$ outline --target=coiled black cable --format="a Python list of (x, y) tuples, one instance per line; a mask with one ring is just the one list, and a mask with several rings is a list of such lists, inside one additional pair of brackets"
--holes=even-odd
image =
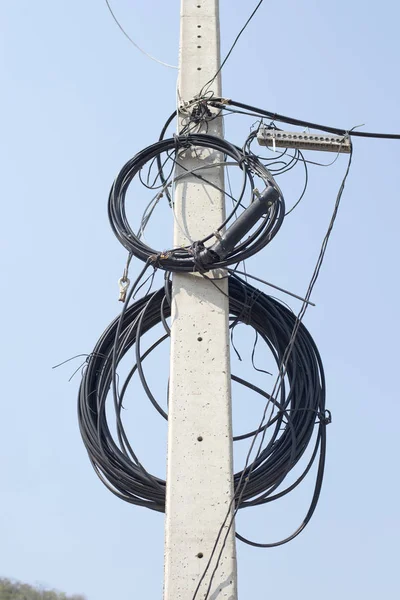
[[(211, 135), (193, 133), (159, 141), (141, 151), (125, 164), (112, 185), (109, 197), (108, 212), (111, 226), (117, 238), (130, 254), (145, 262), (151, 260), (157, 267), (170, 271), (180, 272), (201, 271), (228, 266), (246, 259), (259, 251), (271, 241), (282, 225), (285, 209), (282, 193), (267, 168), (252, 154), (247, 153), (223, 139)], [(158, 157), (163, 153), (170, 153), (175, 163), (179, 165), (179, 151), (197, 147), (210, 149), (231, 158), (243, 172), (244, 176), (241, 194), (233, 209), (216, 231), (189, 246), (161, 252), (146, 245), (132, 229), (127, 218), (125, 208), (126, 194), (132, 180), (148, 162)], [(207, 254), (205, 244), (214, 238), (219, 240), (225, 228), (237, 215), (238, 207), (243, 206), (242, 201), (247, 185), (250, 184), (250, 208), (260, 196), (254, 182), (254, 176), (259, 176), (267, 190), (273, 189), (275, 193), (259, 222), (256, 228), (242, 241), (235, 244), (224, 256), (220, 253)], [(201, 174), (201, 170), (197, 168), (189, 174), (211, 185)], [(183, 170), (181, 177), (185, 176), (185, 169), (180, 165)]]
[[(79, 391), (78, 412), (81, 435), (92, 464), (99, 477), (112, 492), (125, 501), (159, 511), (165, 510), (165, 482), (147, 472), (138, 460), (126, 433), (121, 418), (122, 402), (131, 377), (138, 371), (150, 399), (161, 414), (166, 415), (151, 394), (145, 381), (141, 363), (155, 347), (168, 337), (168, 331), (141, 355), (140, 339), (143, 334), (170, 316), (169, 294), (170, 289), (168, 280), (165, 288), (150, 294), (128, 306), (125, 311), (110, 324), (100, 338), (88, 360)], [(243, 472), (234, 474), (235, 496), (240, 498), (239, 508), (260, 505), (280, 498), (295, 488), (304, 479), (319, 453), (317, 480), (311, 505), (301, 527), (303, 529), (314, 511), (321, 489), (325, 457), (326, 425), (330, 420), (325, 411), (325, 383), (322, 363), (316, 345), (304, 325), (300, 323), (293, 348), (286, 365), (286, 376), (281, 384), (276, 398), (271, 398), (267, 392), (232, 374), (232, 379), (261, 394), (273, 407), (269, 420), (261, 429), (238, 437), (242, 439), (267, 430), (269, 438), (254, 463)], [(241, 321), (254, 328), (269, 348), (279, 368), (296, 322), (296, 316), (285, 306), (232, 274), (229, 278), (229, 300), (232, 327)], [(113, 383), (117, 378), (116, 368), (125, 355), (132, 347), (136, 347), (136, 362), (124, 382), (119, 382), (120, 392), (114, 393), (114, 407), (117, 424), (117, 440), (112, 436), (107, 420), (106, 408), (112, 395)], [(313, 436), (315, 429), (314, 448), (302, 474), (292, 483), (282, 490), (281, 485), (292, 468), (300, 461)], [(238, 535), (244, 542), (256, 544)]]

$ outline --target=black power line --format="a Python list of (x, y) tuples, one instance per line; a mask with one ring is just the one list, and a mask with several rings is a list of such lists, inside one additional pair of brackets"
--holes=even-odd
[(262, 109), (230, 99), (214, 98), (209, 101), (211, 105), (221, 108), (225, 108), (231, 106), (243, 109), (246, 111), (251, 112), (252, 116), (257, 115), (269, 118), (273, 121), (278, 121), (297, 126), (306, 127), (323, 131), (338, 135), (349, 135), (353, 137), (358, 137), (384, 139), (400, 139), (400, 134), (390, 133), (383, 133), (365, 132), (352, 129), (350, 130), (323, 125), (283, 115)]

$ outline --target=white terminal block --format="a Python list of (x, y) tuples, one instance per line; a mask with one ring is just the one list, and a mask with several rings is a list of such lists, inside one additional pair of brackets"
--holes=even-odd
[(286, 148), (293, 148), (306, 150), (325, 151), (340, 153), (350, 153), (351, 147), (350, 136), (347, 135), (343, 136), (332, 135), (323, 133), (308, 133), (302, 132), (284, 131), (263, 127), (261, 127), (257, 134), (257, 140), (260, 145), (264, 146)]

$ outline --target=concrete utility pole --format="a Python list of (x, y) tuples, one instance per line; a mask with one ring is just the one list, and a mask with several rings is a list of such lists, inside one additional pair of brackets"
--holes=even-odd
[[(172, 281), (172, 314), (167, 483), (166, 506), (164, 600), (191, 600), (209, 558), (233, 496), (233, 478), (228, 300), (213, 284), (196, 274), (174, 274)], [(181, 20), (179, 92), (183, 101), (190, 101), (216, 73), (220, 64), (219, 23), (219, 0), (181, 0)], [(224, 194), (189, 174), (177, 183), (175, 193), (175, 213), (174, 246), (185, 245), (216, 230), (225, 217)], [(232, 526), (209, 595), (209, 600), (237, 600), (236, 556), (234, 530)], [(223, 167), (212, 166), (223, 158), (208, 149), (196, 152), (187, 150), (179, 155), (179, 162), (188, 170), (211, 165), (198, 173), (223, 189), (224, 185)], [(209, 570), (196, 598), (203, 600), (229, 523), (228, 519)], [(209, 123), (208, 133), (222, 137), (222, 118)], [(219, 76), (211, 86), (216, 96), (222, 96)], [(222, 280), (217, 284), (222, 292), (228, 293), (227, 280)], [(178, 175), (184, 171), (177, 166)]]

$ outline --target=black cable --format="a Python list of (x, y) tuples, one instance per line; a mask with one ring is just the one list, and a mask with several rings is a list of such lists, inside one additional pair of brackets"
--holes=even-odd
[(221, 71), (225, 65), (236, 45), (239, 39), (260, 7), (264, 0), (260, 0), (239, 32), (229, 50), (217, 71), (211, 80), (206, 83), (203, 87), (199, 95), (199, 96), (203, 96), (208, 90), (210, 86), (216, 78)]
[[(317, 350), (302, 321), (313, 288), (318, 277), (351, 163), (352, 153), (351, 149), (348, 166), (338, 193), (332, 217), (300, 312), (296, 316), (282, 304), (267, 296), (240, 279), (233, 272), (229, 278), (230, 311), (234, 326), (240, 321), (254, 327), (256, 333), (269, 347), (279, 367), (279, 375), (271, 394), (233, 375), (232, 379), (267, 398), (263, 418), (257, 430), (237, 436), (237, 439), (253, 438), (243, 471), (234, 475), (234, 511), (229, 510), (222, 525), (206, 568), (196, 589), (195, 596), (217, 550), (217, 544), (224, 531), (223, 547), (238, 509), (267, 503), (283, 497), (303, 481), (319, 455), (315, 488), (309, 509), (299, 528), (292, 534), (280, 542), (266, 543), (254, 542), (237, 533), (239, 539), (254, 546), (271, 547), (286, 543), (298, 535), (308, 523), (316, 507), (322, 484), (326, 445), (326, 426), (330, 421), (330, 414), (325, 411), (325, 388), (322, 364)], [(122, 313), (105, 332), (88, 360), (79, 394), (78, 409), (82, 436), (94, 468), (105, 485), (119, 497), (129, 502), (160, 511), (165, 509), (165, 482), (147, 472), (136, 455), (125, 432), (121, 417), (122, 404), (131, 376), (138, 371), (144, 389), (157, 410), (166, 418), (166, 415), (148, 387), (141, 363), (168, 335), (169, 327), (166, 320), (170, 314), (170, 287), (167, 276), (165, 288), (128, 306), (133, 290), (129, 294)], [(129, 349), (135, 346), (136, 362), (119, 392), (118, 364)], [(161, 321), (167, 332), (142, 354), (140, 344), (141, 336)], [(302, 458), (314, 436), (314, 446), (308, 463), (294, 482), (282, 489), (283, 483), (291, 470)], [(110, 394), (114, 400), (117, 429), (117, 443), (113, 438), (107, 423), (106, 409), (107, 399)], [(222, 548), (218, 554), (207, 590), (208, 594), (221, 557)], [(250, 462), (251, 453), (258, 435), (261, 439), (255, 458)], [(253, 165), (256, 157), (249, 152), (245, 159)], [(143, 272), (155, 261), (148, 255)]]
[[(196, 126), (195, 131), (198, 129), (199, 122), (192, 123), (193, 114), (190, 113), (188, 123), (182, 127), (179, 133), (181, 136), (193, 132), (190, 128), (191, 124)], [(177, 116), (178, 115), (177, 111), (174, 111), (167, 120), (162, 129), (159, 137), (159, 141), (163, 140), (166, 134), (168, 127)], [(202, 118), (200, 122), (206, 125), (206, 134), (208, 131), (208, 122), (218, 118), (221, 112), (211, 113), (211, 116), (207, 115), (205, 111), (202, 111)], [(163, 167), (160, 155), (157, 155), (157, 162), (161, 181), (164, 187), (168, 179), (164, 176)], [(170, 206), (172, 206), (172, 199), (168, 187), (165, 187), (165, 194), (168, 200)], [(199, 103), (207, 108), (207, 103), (205, 101)], [(192, 113), (197, 109), (198, 104), (193, 107)]]
[(302, 161), (304, 168), (305, 175), (305, 179), (303, 189), (298, 199), (297, 200), (289, 210), (285, 213), (285, 217), (292, 213), (299, 204), (304, 197), (307, 190), (309, 177), (308, 172), (307, 162), (304, 158), (304, 156), (300, 150), (299, 152), (301, 162)]
[[(81, 434), (92, 464), (99, 477), (112, 492), (125, 501), (159, 511), (165, 510), (165, 482), (147, 472), (136, 455), (124, 429), (121, 416), (122, 404), (129, 382), (136, 371), (141, 371), (141, 378), (150, 399), (152, 395), (145, 380), (141, 363), (168, 335), (164, 335), (141, 355), (140, 350), (140, 337), (161, 322), (161, 310), (164, 320), (171, 315), (165, 287), (138, 300), (132, 305), (125, 304), (123, 313), (111, 323), (100, 338), (88, 360), (79, 391), (78, 412)], [(277, 493), (276, 489), (293, 467), (299, 463), (317, 427), (313, 460), (325, 445), (325, 385), (322, 363), (316, 346), (305, 326), (300, 323), (291, 355), (288, 360), (285, 382), (276, 397), (272, 397), (266, 392), (234, 375), (232, 379), (265, 397), (274, 405), (274, 413), (263, 429), (270, 434), (268, 442), (257, 458), (255, 464), (234, 475), (236, 497), (240, 497), (240, 508), (265, 504), (283, 496), (302, 481), (301, 475), (287, 488)], [(293, 331), (297, 317), (281, 303), (261, 292), (236, 276), (229, 276), (230, 314), (237, 320), (251, 326), (270, 349), (276, 362), (280, 365)], [(117, 366), (131, 348), (136, 348), (137, 361), (118, 392), (117, 383)], [(117, 428), (117, 441), (113, 436), (108, 425), (107, 406), (110, 399), (114, 399)], [(252, 436), (254, 431), (237, 437), (243, 439)], [(324, 452), (318, 470), (323, 472)], [(317, 485), (322, 484), (322, 474)], [(167, 281), (168, 296), (170, 285)]]
[(338, 135), (349, 135), (353, 137), (359, 137), (385, 139), (400, 139), (400, 134), (388, 133), (382, 133), (366, 132), (354, 130), (349, 131), (349, 130), (318, 124), (303, 120), (291, 117), (289, 117), (263, 109), (261, 109), (239, 102), (230, 99), (218, 98), (220, 99), (215, 98), (210, 101), (210, 105), (214, 106), (221, 109), (226, 108), (228, 105), (241, 108), (254, 114), (266, 117), (272, 120), (303, 127), (307, 127), (327, 132)]
[[(244, 492), (253, 470), (262, 451), (267, 427), (271, 419), (272, 413), (266, 423), (267, 413), (270, 402), (266, 403), (260, 424), (254, 436), (246, 458), (245, 474), (248, 464), (250, 472), (241, 488), (242, 479), (238, 481), (239, 494), (235, 493), (233, 499), (230, 503), (225, 518), (220, 527), (212, 550), (206, 565), (196, 587), (192, 600), (195, 600), (201, 585), (204, 580), (213, 558), (217, 551), (217, 546), (223, 533), (225, 532), (215, 565), (210, 578), (205, 598), (209, 596), (213, 579), (216, 573), (230, 530), (232, 526)], [(284, 388), (285, 383), (284, 379), (287, 372), (286, 366), (292, 354), (302, 322), (305, 314), (312, 291), (318, 278), (330, 237), (337, 215), (345, 185), (351, 166), (353, 151), (353, 147), (351, 146), (348, 164), (337, 195), (332, 215), (324, 238), (322, 242), (319, 255), (301, 308), (295, 320), (291, 336), (279, 366), (279, 373), (271, 394), (272, 398)], [(289, 542), (299, 535), (307, 525), (315, 509), (318, 499), (322, 482), (323, 468), (321, 473), (321, 462), (320, 460), (312, 502), (300, 527), (288, 537), (278, 542), (262, 544), (251, 542), (240, 535), (240, 539), (246, 543), (266, 548), (275, 547)], [(254, 459), (249, 466), (250, 459), (256, 440), (261, 434), (261, 440), (258, 445), (258, 450)], [(303, 479), (308, 472), (316, 455), (315, 448), (310, 461), (300, 478)], [(323, 423), (328, 424), (332, 418), (328, 410)], [(325, 451), (326, 445), (321, 443), (321, 453)], [(291, 426), (289, 421), (291, 433), (295, 435)], [(295, 481), (297, 486), (300, 481)], [(235, 506), (233, 511), (233, 502)]]
[[(257, 137), (257, 134), (262, 124), (260, 120), (258, 128), (250, 133), (243, 146), (245, 152), (254, 154), (261, 162), (265, 163), (268, 169), (275, 177), (288, 171), (295, 167), (299, 161), (303, 162), (305, 177), (303, 188), (299, 197), (290, 209), (285, 213), (285, 217), (294, 211), (304, 197), (306, 193), (308, 185), (308, 171), (307, 162), (303, 154), (300, 150), (296, 149), (293, 155), (288, 153), (288, 147), (277, 153), (273, 157), (261, 156), (252, 151), (251, 147)], [(272, 167), (277, 164), (282, 164), (283, 168), (275, 169)]]
[[(268, 169), (252, 154), (246, 154), (241, 149), (218, 137), (206, 134), (189, 134), (161, 140), (139, 152), (123, 167), (114, 182), (109, 195), (108, 211), (110, 223), (117, 238), (130, 253), (143, 261), (152, 261), (156, 266), (169, 271), (192, 272), (224, 267), (241, 261), (256, 253), (268, 244), (277, 233), (283, 221), (285, 209), (283, 198), (279, 188)], [(128, 221), (125, 210), (126, 193), (132, 180), (146, 164), (165, 152), (175, 152), (174, 162), (185, 172), (219, 189), (200, 174), (200, 167), (190, 172), (179, 163), (178, 156), (180, 151), (197, 147), (211, 149), (231, 158), (242, 171), (244, 176), (242, 191), (233, 210), (214, 232), (186, 247), (176, 248), (161, 252), (146, 245), (132, 229)], [(241, 203), (245, 189), (250, 184), (250, 201), (248, 207), (228, 229), (223, 231), (235, 214)], [(246, 229), (246, 219), (253, 214), (257, 216), (258, 226), (244, 240), (240, 241), (256, 222)], [(261, 194), (255, 189), (254, 176), (258, 176), (266, 187)], [(218, 240), (214, 245), (205, 247), (205, 243), (213, 238)], [(158, 173), (163, 180), (162, 169)]]

